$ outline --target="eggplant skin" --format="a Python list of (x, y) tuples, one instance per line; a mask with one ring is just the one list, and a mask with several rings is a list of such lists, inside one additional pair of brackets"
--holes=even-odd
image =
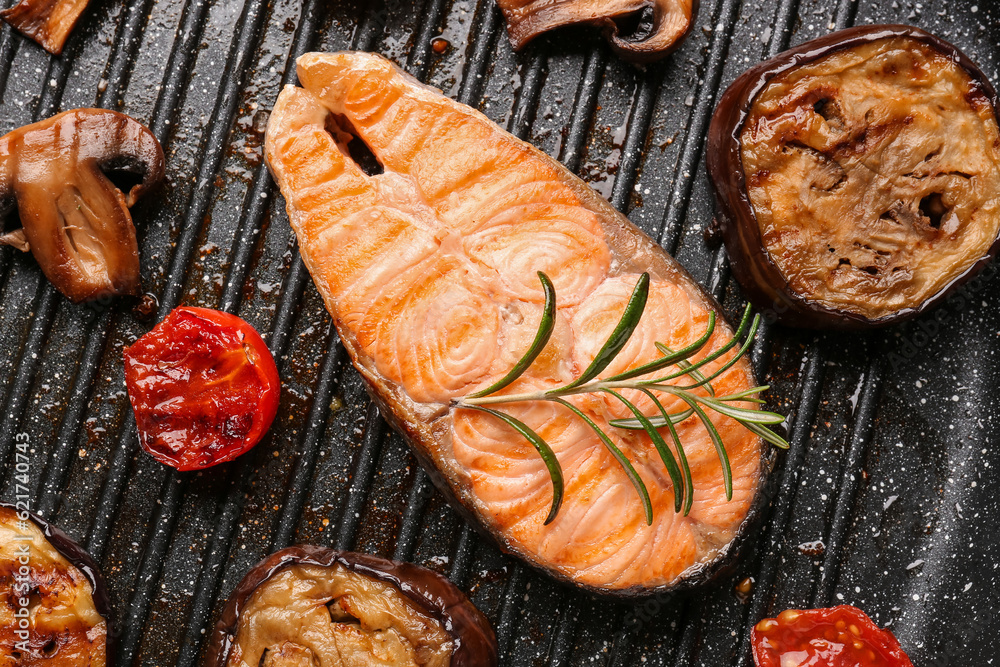
[(1000, 234), (991, 244), (989, 250), (937, 292), (923, 301), (878, 317), (870, 318), (858, 313), (826, 306), (792, 288), (768, 252), (749, 197), (742, 159), (741, 133), (752, 111), (755, 99), (775, 77), (834, 53), (892, 38), (908, 38), (925, 44), (957, 64), (971, 79), (971, 95), (988, 102), (996, 118), (1000, 107), (996, 91), (976, 64), (956, 47), (921, 29), (904, 25), (870, 25), (842, 30), (799, 45), (746, 71), (724, 93), (715, 111), (709, 128), (706, 160), (717, 203), (717, 221), (730, 258), (732, 270), (747, 296), (768, 320), (792, 326), (817, 329), (856, 330), (882, 327), (914, 318), (938, 305), (956, 289), (979, 273), (1000, 250)]
[(310, 545), (298, 545), (277, 551), (252, 568), (232, 592), (217, 624), (204, 663), (210, 667), (225, 667), (230, 656), (243, 612), (257, 588), (286, 568), (296, 565), (327, 567), (338, 565), (359, 575), (391, 585), (443, 627), (454, 638), (455, 648), (451, 658), (451, 667), (496, 667), (498, 663), (496, 637), (487, 619), (450, 580), (430, 570), (408, 563), (398, 562), (367, 554), (343, 551)]
[[(97, 563), (86, 550), (64, 532), (41, 517), (31, 512), (27, 512), (28, 520), (39, 529), (47, 542), (81, 574), (89, 584), (94, 608), (97, 613), (105, 622), (105, 666), (112, 667), (116, 664), (116, 626), (113, 620), (107, 585)], [(15, 520), (20, 511), (12, 504), (0, 502), (0, 523), (11, 519)], [(26, 660), (23, 665), (36, 665), (48, 662), (65, 667), (71, 667), (76, 663), (53, 659), (48, 660), (43, 659), (36, 661)], [(0, 643), (0, 652), (7, 649)], [(54, 578), (60, 573), (53, 573)], [(52, 657), (57, 659), (57, 653)]]

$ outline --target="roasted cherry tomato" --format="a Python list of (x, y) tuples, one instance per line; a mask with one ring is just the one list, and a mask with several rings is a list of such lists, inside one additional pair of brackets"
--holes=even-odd
[(135, 413), (142, 448), (158, 460), (180, 470), (197, 470), (231, 460), (255, 446), (270, 426), (276, 414), (280, 392), (280, 382), (272, 355), (256, 330), (243, 320), (231, 314), (203, 308), (179, 307), (124, 352), (127, 390)]
[(755, 626), (752, 635), (753, 656), (757, 667), (914, 667), (891, 632), (879, 628), (865, 613), (853, 606), (842, 605), (834, 608), (806, 610), (786, 610), (775, 619), (764, 619)]

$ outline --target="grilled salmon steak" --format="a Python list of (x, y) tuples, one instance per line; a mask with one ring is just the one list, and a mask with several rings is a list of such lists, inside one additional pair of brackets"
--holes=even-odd
[[(544, 400), (509, 403), (503, 409), (547, 440), (563, 469), (566, 496), (555, 520), (546, 523), (554, 488), (545, 465), (531, 444), (506, 423), (485, 412), (455, 406), (455, 402), (502, 378), (532, 343), (546, 301), (536, 273), (544, 272), (554, 284), (558, 303), (552, 335), (540, 356), (506, 393), (545, 389), (570, 383), (589, 365), (616, 325), (642, 272), (650, 275), (648, 302), (638, 327), (604, 376), (659, 358), (656, 342), (678, 350), (702, 337), (717, 306), (665, 252), (558, 162), (505, 132), (481, 114), (417, 82), (379, 55), (347, 52), (305, 54), (296, 62), (301, 87), (286, 86), (275, 104), (266, 134), (266, 159), (284, 197), (303, 258), (334, 320), (346, 348), (385, 416), (405, 437), (435, 482), (459, 508), (507, 551), (560, 579), (591, 590), (618, 595), (640, 595), (698, 582), (715, 570), (750, 526), (770, 460), (760, 439), (731, 418), (710, 413), (733, 465), (733, 498), (727, 501), (719, 457), (703, 423), (693, 416), (677, 424), (693, 479), (693, 505), (687, 514), (676, 512), (672, 482), (647, 433), (610, 426), (610, 420), (632, 416), (611, 396), (583, 393), (568, 400), (602, 428), (633, 464), (649, 492), (654, 517), (648, 525), (639, 493), (595, 432), (566, 406)], [(735, 394), (755, 386), (752, 369), (743, 357), (712, 383), (719, 395)], [(362, 140), (381, 167), (366, 171), (351, 157), (348, 143)], [(721, 321), (699, 356), (719, 348), (734, 333)], [(634, 388), (622, 394), (647, 414), (654, 415), (654, 403)], [(703, 369), (707, 373), (729, 359), (724, 355)], [(678, 401), (663, 393), (668, 410)]]

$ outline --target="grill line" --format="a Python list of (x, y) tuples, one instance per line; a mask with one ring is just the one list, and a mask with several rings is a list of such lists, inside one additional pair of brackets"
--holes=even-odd
[[(689, 121), (688, 130), (684, 135), (681, 157), (676, 173), (672, 195), (664, 218), (658, 240), (669, 253), (675, 254), (682, 229), (682, 222), (687, 210), (693, 185), (694, 175), (702, 154), (702, 139), (706, 134), (708, 122), (714, 107), (715, 96), (720, 84), (730, 44), (729, 27), (735, 23), (740, 3), (736, 0), (723, 0), (714, 19), (706, 71), (696, 91), (696, 101)], [(726, 30), (717, 29), (724, 23)]]
[[(847, 458), (843, 468), (841, 487), (836, 500), (833, 520), (830, 528), (822, 573), (815, 587), (813, 605), (827, 604), (832, 598), (849, 521), (860, 483), (859, 479), (860, 463), (870, 443), (878, 396), (882, 382), (883, 370), (879, 359), (873, 359), (865, 376), (861, 402), (854, 416), (855, 422)], [(769, 597), (775, 580), (779, 550), (778, 538), (788, 524), (795, 494), (785, 483), (799, 467), (805, 444), (804, 439), (798, 446), (798, 453), (787, 453), (781, 494), (778, 499), (778, 508), (772, 515), (769, 536), (770, 547), (761, 568), (740, 642), (740, 648), (737, 658), (739, 666), (745, 665), (749, 655), (750, 628), (765, 614), (768, 607), (765, 596)], [(816, 415), (821, 377), (813, 378), (812, 374), (820, 371), (810, 370), (803, 382), (803, 397), (798, 404), (800, 410), (805, 405), (811, 405), (810, 413)], [(850, 27), (856, 16), (857, 0), (840, 0), (835, 11), (835, 26), (838, 30)], [(768, 57), (772, 57), (789, 46), (789, 30), (783, 30), (783, 40), (773, 39), (769, 46)], [(790, 26), (796, 13), (790, 3), (796, 0), (784, 0), (779, 7), (779, 16)], [(810, 358), (810, 369), (825, 363), (820, 346), (814, 342)]]
[(844, 461), (832, 520), (827, 538), (821, 573), (815, 588), (812, 603), (817, 607), (829, 605), (832, 601), (851, 521), (859, 490), (862, 485), (863, 471), (862, 463), (871, 442), (877, 408), (885, 371), (881, 354), (875, 354), (868, 366), (861, 394), (855, 411), (853, 430)]
[(807, 363), (802, 378), (789, 440), (791, 446), (784, 456), (778, 490), (771, 505), (771, 510), (766, 522), (766, 536), (760, 551), (760, 561), (736, 658), (738, 667), (749, 664), (749, 630), (767, 611), (780, 562), (783, 537), (789, 524), (798, 486), (798, 472), (804, 459), (813, 420), (819, 406), (825, 366), (818, 344), (814, 342), (806, 351)]
[[(170, 531), (158, 530), (150, 541), (142, 557), (141, 577), (137, 581), (128, 616), (129, 622), (119, 648), (123, 664), (134, 662), (140, 636), (160, 573), (187, 480), (174, 470), (166, 475), (163, 499), (158, 506), (157, 525), (170, 526)], [(241, 16), (237, 31), (237, 37), (227, 59), (226, 75), (219, 90), (204, 146), (223, 146), (230, 133), (238, 99), (265, 15), (266, 3), (262, 0), (250, 0)], [(209, 150), (200, 164), (194, 191), (181, 235), (176, 245), (166, 285), (162, 294), (157, 319), (165, 317), (180, 301), (183, 282), (202, 220), (209, 205), (213, 190), (211, 184), (222, 160), (222, 152)], [(168, 69), (170, 80), (158, 105), (158, 109), (180, 92), (180, 72)], [(162, 114), (156, 114), (153, 129), (163, 142), (170, 124)], [(184, 13), (189, 18), (203, 11), (204, 3), (195, 2), (193, 10)], [(171, 62), (177, 53), (176, 49), (172, 53)], [(123, 440), (132, 440), (128, 435)]]
[[(97, 321), (96, 326), (89, 326), (85, 347), (78, 366), (78, 373), (74, 379), (73, 391), (60, 427), (56, 443), (44, 476), (45, 484), (36, 508), (42, 516), (54, 517), (60, 506), (69, 469), (72, 449), (77, 439), (89, 399), (92, 395), (96, 379), (100, 370), (100, 363), (113, 322), (113, 311), (107, 307), (101, 310), (99, 305), (91, 311)], [(119, 108), (121, 104), (120, 96), (127, 85), (131, 62), (134, 60), (139, 41), (138, 37), (148, 11), (148, 1), (127, 6), (125, 18), (118, 27), (110, 57), (105, 89), (98, 94), (97, 106), (105, 108)]]
[[(25, 344), (21, 349), (21, 360), (13, 384), (9, 390), (0, 428), (0, 467), (9, 462), (14, 443), (15, 435), (19, 428), (41, 360), (58, 302), (58, 294), (54, 288), (39, 272), (36, 285), (35, 305), (32, 310), (33, 318)], [(32, 121), (37, 121), (55, 114), (59, 106), (70, 70), (66, 61), (50, 58), (42, 92), (32, 115)], [(9, 471), (4, 470), (4, 478), (10, 478)], [(6, 26), (5, 30), (8, 34), (13, 30)]]

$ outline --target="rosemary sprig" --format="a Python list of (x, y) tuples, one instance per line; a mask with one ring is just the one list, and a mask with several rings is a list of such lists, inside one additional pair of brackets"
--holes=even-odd
[[(614, 428), (644, 431), (653, 443), (672, 481), (675, 499), (675, 511), (687, 515), (692, 507), (694, 492), (690, 467), (675, 425), (695, 415), (708, 433), (721, 463), (727, 500), (733, 499), (732, 473), (728, 455), (721, 437), (705, 410), (710, 410), (732, 418), (770, 444), (787, 450), (788, 442), (766, 426), (781, 424), (785, 418), (777, 413), (741, 407), (737, 402), (762, 404), (758, 395), (770, 387), (760, 386), (720, 397), (711, 384), (748, 352), (760, 322), (760, 315), (752, 316), (748, 306), (733, 337), (719, 348), (696, 361), (690, 361), (710, 340), (716, 325), (716, 315), (710, 312), (706, 332), (693, 343), (676, 352), (660, 342), (655, 344), (662, 357), (653, 361), (603, 379), (597, 378), (613, 361), (631, 338), (643, 315), (649, 291), (649, 275), (644, 273), (637, 283), (617, 325), (588, 368), (574, 381), (553, 389), (531, 392), (500, 395), (495, 394), (512, 384), (529, 368), (547, 344), (555, 325), (556, 293), (551, 281), (544, 273), (538, 272), (546, 300), (542, 316), (533, 344), (505, 376), (487, 388), (453, 402), (453, 407), (479, 410), (500, 419), (512, 427), (535, 447), (547, 468), (553, 485), (553, 499), (546, 525), (556, 518), (563, 499), (564, 479), (559, 461), (550, 446), (527, 425), (510, 415), (488, 406), (531, 401), (553, 401), (569, 409), (592, 429), (624, 470), (642, 502), (647, 523), (652, 524), (653, 513), (648, 491), (629, 459), (606, 433), (580, 409), (564, 398), (571, 395), (601, 393), (612, 396), (632, 413), (633, 418), (609, 420)], [(626, 389), (638, 390), (651, 399), (659, 414), (646, 415), (620, 392)], [(675, 396), (687, 408), (671, 414), (653, 392)], [(736, 347), (732, 357), (707, 376), (700, 370)], [(659, 431), (666, 428), (676, 451), (676, 457)], [(652, 379), (647, 376), (672, 367), (677, 369)], [(692, 383), (681, 386), (670, 381), (687, 377)]]

